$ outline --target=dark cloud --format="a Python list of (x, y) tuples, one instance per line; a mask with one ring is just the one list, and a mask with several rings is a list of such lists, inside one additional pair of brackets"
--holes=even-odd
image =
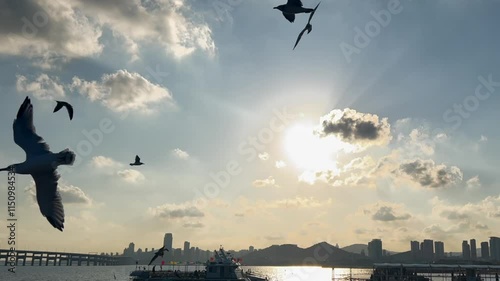
[(442, 164), (437, 166), (432, 160), (426, 160), (416, 159), (402, 164), (401, 163), (398, 169), (392, 172), (399, 174), (403, 174), (409, 176), (414, 181), (418, 183), (423, 187), (432, 187), (434, 188), (443, 187), (463, 181), (463, 175), (460, 169), (455, 166), (448, 167)]
[(204, 213), (194, 206), (179, 206), (171, 204), (164, 204), (166, 205), (155, 207), (157, 208), (152, 209), (153, 213), (157, 216), (163, 218), (173, 218), (196, 217), (204, 217)]
[(388, 206), (381, 206), (372, 216), (373, 221), (374, 220), (383, 221), (388, 221), (405, 220), (409, 219), (411, 217), (410, 214), (405, 214), (398, 216), (394, 214), (394, 211), (392, 207)]
[(328, 114), (321, 118), (321, 128), (316, 132), (321, 136), (335, 135), (337, 137), (346, 142), (368, 145), (380, 145), (387, 144), (392, 138), (390, 132), (390, 125), (387, 120), (387, 118), (379, 119), (378, 115), (357, 112), (352, 109), (347, 108), (343, 110), (333, 110)]
[(466, 214), (461, 213), (457, 211), (443, 211), (442, 213), (441, 211), (441, 216), (445, 217), (450, 220), (461, 220), (469, 218), (470, 217)]

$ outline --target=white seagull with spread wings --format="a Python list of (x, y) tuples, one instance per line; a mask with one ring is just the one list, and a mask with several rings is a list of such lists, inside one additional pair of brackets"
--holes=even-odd
[(59, 176), (56, 170), (59, 165), (72, 165), (75, 160), (75, 153), (67, 149), (57, 153), (52, 153), (42, 137), (36, 134), (35, 128), (33, 124), (33, 107), (28, 97), (26, 97), (18, 112), (13, 124), (14, 142), (24, 150), (26, 154), (26, 160), (22, 163), (14, 164), (0, 170), (1, 171), (9, 171), (19, 174), (29, 174), (33, 177), (36, 187), (36, 197), (42, 215), (45, 216), (51, 225), (58, 230), (63, 231), (64, 225), (64, 210), (61, 197), (57, 189)]

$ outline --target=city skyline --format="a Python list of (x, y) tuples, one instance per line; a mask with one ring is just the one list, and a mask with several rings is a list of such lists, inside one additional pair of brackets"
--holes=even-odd
[[(143, 248), (159, 248), (167, 231), (206, 250), (222, 245), (227, 249), (264, 248), (274, 244), (294, 244), (305, 247), (324, 241), (331, 244), (348, 245), (382, 239), (384, 248), (399, 252), (407, 251), (411, 241), (443, 241), (446, 251), (461, 252), (463, 240), (489, 241), (490, 236), (500, 235), (500, 178), (500, 132), (497, 128), (500, 100), (500, 39), (490, 31), (500, 23), (500, 1), (437, 0), (433, 1), (390, 0), (386, 1), (322, 1), (313, 19), (314, 30), (293, 50), (294, 41), (307, 22), (308, 16), (301, 13), (292, 24), (268, 1), (250, 0), (67, 1), (31, 0), (18, 5), (3, 4), (0, 34), (0, 168), (24, 161), (27, 155), (13, 140), (13, 122), (24, 99), (29, 97), (33, 106), (33, 124), (54, 153), (68, 148), (76, 153), (74, 166), (61, 166), (58, 186), (64, 208), (64, 232), (55, 229), (41, 213), (32, 176), (15, 174), (16, 248), (79, 252), (120, 252), (132, 241)], [(70, 103), (75, 111), (71, 121), (66, 111), (53, 112), (58, 100)], [(0, 198), (6, 197), (9, 184), (6, 171), (0, 175)], [(0, 200), (0, 220), (7, 222), (8, 200)], [(0, 235), (0, 248), (9, 248), (7, 235)], [(145, 165), (130, 166), (137, 154)], [(303, 3), (312, 8), (320, 1)], [(184, 249), (177, 239), (172, 246)]]

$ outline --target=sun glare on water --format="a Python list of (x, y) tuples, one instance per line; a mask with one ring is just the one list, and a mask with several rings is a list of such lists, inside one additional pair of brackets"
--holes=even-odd
[(310, 171), (324, 171), (328, 170), (337, 171), (336, 156), (340, 150), (348, 148), (346, 143), (343, 142), (332, 136), (325, 138), (321, 138), (313, 133), (314, 127), (300, 124), (292, 127), (287, 131), (285, 139), (285, 149), (291, 161), (299, 168)]

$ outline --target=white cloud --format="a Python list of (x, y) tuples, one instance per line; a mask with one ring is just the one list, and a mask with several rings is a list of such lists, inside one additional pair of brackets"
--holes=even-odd
[(92, 165), (96, 168), (115, 168), (120, 167), (123, 165), (122, 164), (116, 161), (111, 158), (103, 156), (94, 156), (91, 161)]
[(116, 173), (120, 176), (126, 181), (130, 183), (137, 183), (141, 181), (145, 180), (145, 176), (140, 172), (136, 170), (130, 169), (126, 169), (124, 170), (119, 171)]
[(276, 184), (275, 179), (271, 176), (270, 176), (266, 179), (260, 180), (256, 180), (253, 182), (253, 186), (258, 188), (269, 187), (278, 187), (280, 186)]
[(269, 158), (269, 154), (266, 152), (262, 152), (264, 153), (259, 153), (258, 155), (259, 159), (263, 160), (264, 161), (268, 160)]
[(175, 148), (177, 149), (172, 150), (172, 154), (176, 157), (180, 159), (187, 159), (191, 156), (188, 153), (178, 148)]
[(275, 162), (275, 167), (278, 168), (282, 168), (287, 166), (285, 162), (281, 160)]
[(100, 82), (94, 81), (89, 82), (82, 80), (78, 77), (74, 77), (70, 89), (78, 92), (92, 101), (100, 101), (103, 105), (116, 112), (123, 112), (136, 111), (147, 114), (153, 112), (155, 108), (159, 107), (168, 108), (174, 108), (175, 104), (174, 100), (169, 90), (161, 86), (152, 83), (137, 73), (131, 73), (126, 70), (120, 70), (115, 73), (102, 75)]
[(65, 94), (63, 85), (59, 84), (57, 78), (52, 79), (46, 74), (41, 74), (33, 81), (28, 81), (27, 77), (21, 75), (17, 75), (16, 88), (18, 92), (28, 93), (41, 100), (54, 100), (64, 98)]
[(477, 189), (481, 187), (481, 183), (479, 177), (477, 176), (475, 176), (466, 181), (466, 186), (467, 188), (472, 190)]

